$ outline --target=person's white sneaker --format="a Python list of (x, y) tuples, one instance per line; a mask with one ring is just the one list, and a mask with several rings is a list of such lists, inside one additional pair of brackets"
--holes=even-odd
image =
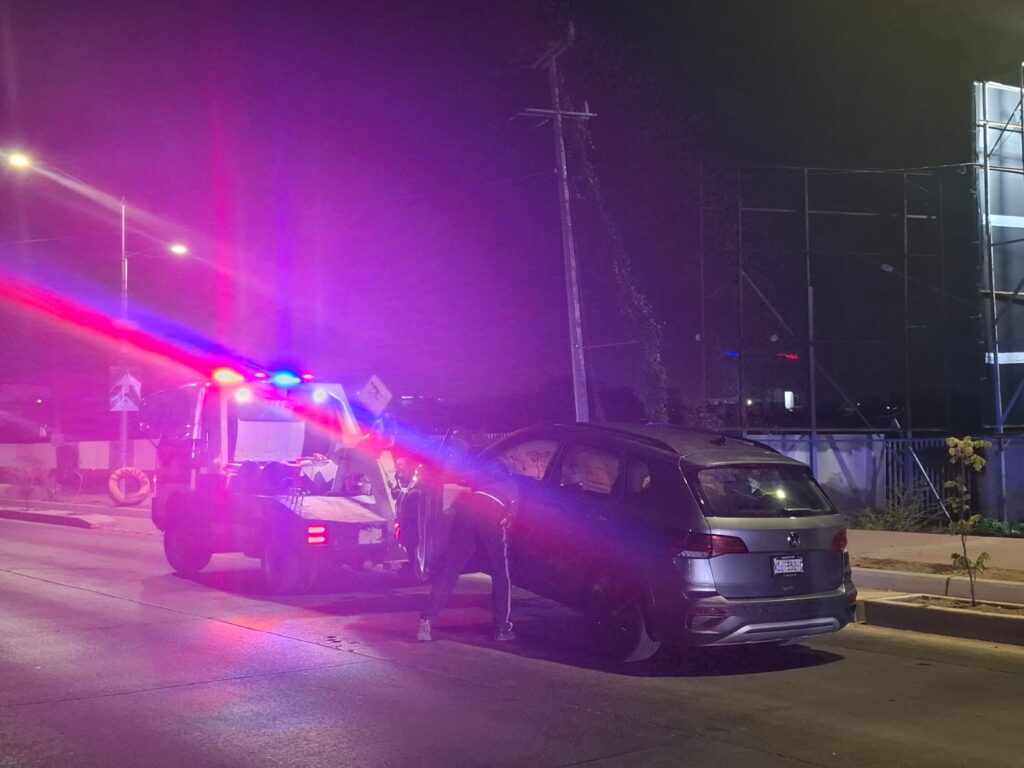
[(419, 626), (417, 631), (416, 640), (423, 642), (432, 642), (431, 623), (429, 619), (424, 618), (420, 620)]
[(510, 627), (506, 628), (500, 629), (495, 629), (494, 636), (494, 640), (498, 642), (504, 642), (513, 641), (517, 638), (514, 632)]

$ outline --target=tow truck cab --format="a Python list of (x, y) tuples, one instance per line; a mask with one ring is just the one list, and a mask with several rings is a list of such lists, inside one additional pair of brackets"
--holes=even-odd
[(251, 379), (218, 371), (212, 381), (161, 393), (151, 405), (150, 428), (158, 437), (156, 481), (152, 512), (153, 522), (164, 534), (165, 554), (174, 570), (190, 575), (204, 568), (213, 553), (238, 552), (260, 559), (264, 576), (273, 591), (294, 592), (308, 588), (321, 571), (343, 565), (361, 567), (366, 563), (401, 563), (406, 557), (395, 536), (395, 473), (390, 451), (374, 449), (358, 423), (341, 385), (314, 383), (301, 376), (261, 375)]

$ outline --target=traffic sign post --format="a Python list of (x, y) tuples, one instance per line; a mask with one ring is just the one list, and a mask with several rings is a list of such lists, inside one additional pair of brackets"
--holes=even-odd
[[(118, 463), (122, 466), (126, 466), (130, 463), (127, 413), (139, 411), (141, 403), (141, 382), (135, 378), (127, 367), (112, 367), (111, 372), (111, 388), (109, 393), (110, 411), (119, 413), (120, 418), (119, 451)], [(125, 491), (122, 480), (121, 491)]]
[(364, 407), (376, 417), (380, 416), (386, 408), (392, 398), (392, 393), (376, 375), (372, 375), (368, 381), (355, 395), (355, 399)]
[(112, 384), (109, 396), (111, 412), (138, 412), (141, 405), (141, 382), (133, 376), (129, 369), (116, 367), (111, 369)]

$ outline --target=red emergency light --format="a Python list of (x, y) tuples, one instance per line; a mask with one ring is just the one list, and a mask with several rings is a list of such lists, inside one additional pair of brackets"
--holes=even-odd
[(235, 370), (227, 367), (221, 367), (216, 369), (212, 372), (211, 377), (214, 381), (220, 384), (238, 384), (244, 382), (245, 378), (242, 374)]
[(799, 354), (787, 352), (783, 353), (778, 353), (777, 356), (778, 358), (789, 361), (799, 361), (800, 357)]

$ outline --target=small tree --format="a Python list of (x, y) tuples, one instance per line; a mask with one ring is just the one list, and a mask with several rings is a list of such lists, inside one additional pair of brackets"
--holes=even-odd
[(967, 484), (969, 473), (979, 473), (983, 471), (986, 461), (980, 453), (992, 444), (982, 440), (973, 440), (970, 436), (960, 439), (951, 437), (946, 440), (951, 463), (957, 466), (959, 478), (945, 482), (946, 504), (951, 517), (949, 530), (952, 534), (960, 536), (961, 552), (952, 552), (951, 557), (954, 568), (966, 572), (969, 580), (971, 605), (976, 606), (975, 586), (977, 574), (984, 571), (990, 556), (987, 552), (982, 552), (972, 560), (969, 556), (967, 548), (967, 537), (978, 525), (983, 517), (979, 514), (973, 513), (972, 498)]

